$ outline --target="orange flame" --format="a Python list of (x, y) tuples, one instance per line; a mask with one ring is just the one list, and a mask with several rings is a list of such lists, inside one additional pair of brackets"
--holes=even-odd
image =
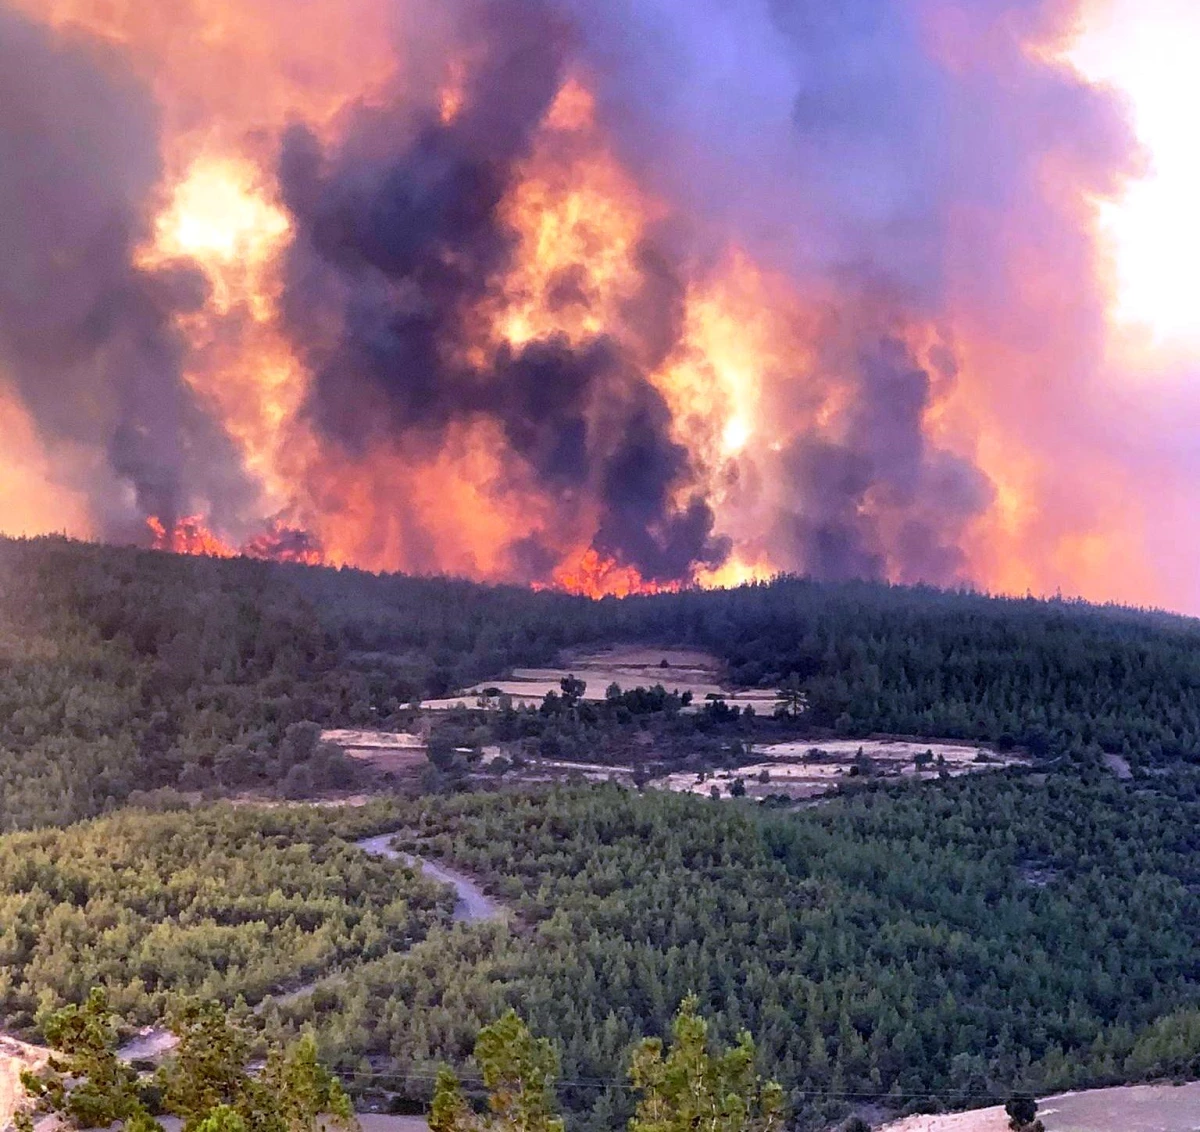
[[(509, 546), (534, 539), (557, 558), (542, 583), (595, 597), (739, 582), (798, 566), (775, 532), (790, 501), (785, 451), (798, 435), (837, 444), (850, 428), (847, 386), (821, 368), (816, 344), (837, 320), (838, 298), (773, 274), (739, 246), (718, 246), (679, 284), (679, 339), (662, 354), (627, 313), (641, 304), (644, 247), (671, 210), (635, 179), (604, 130), (586, 74), (562, 82), (500, 212), (514, 239), (513, 261), (497, 292), (481, 302), (462, 350), (468, 361), (558, 335), (574, 345), (605, 334), (644, 369), (671, 412), (673, 440), (686, 448), (692, 467), (674, 502), (702, 494), (736, 550), (726, 564), (664, 587), (593, 548), (599, 517), (581, 505), (564, 519), (552, 496), (490, 422), (469, 417), (452, 426), (435, 452), (376, 435), (349, 451), (323, 441), (305, 414), (313, 377), (288, 338), (281, 314), (285, 261), (296, 237), (275, 174), (281, 133), (294, 121), (336, 144), (352, 109), (403, 100), (428, 110), (430, 121), (453, 124), (470, 94), (471, 58), (450, 59), (441, 69), (394, 49), (419, 7), (382, 0), (12, 0), (36, 20), (113, 45), (155, 96), (161, 115), (163, 173), (139, 262), (150, 269), (183, 259), (199, 267), (210, 287), (206, 305), (179, 317), (178, 330), (188, 349), (184, 376), (196, 398), (220, 423), (256, 487), (257, 535), (229, 535), (197, 499), (183, 505), (194, 514), (171, 524), (147, 520), (153, 547), (179, 553), (357, 564), (370, 569), (445, 570), (494, 581), (517, 573)], [(1021, 282), (1026, 310), (995, 312), (978, 300), (951, 299), (944, 315), (960, 371), (955, 388), (935, 388), (925, 421), (927, 438), (984, 468), (996, 497), (962, 539), (976, 581), (1009, 591), (1064, 586), (1099, 596), (1157, 598), (1154, 576), (1132, 539), (1113, 538), (1112, 530), (1137, 531), (1146, 509), (1145, 495), (1097, 455), (1059, 447), (1028, 427), (1031, 403), (1057, 434), (1067, 409), (1046, 393), (1053, 374), (1079, 365), (1080, 345), (1103, 301), (1071, 273), (1078, 269), (1032, 241), (1013, 218), (1008, 269)], [(21, 422), (0, 473), (0, 521), (9, 529), (50, 526), (31, 512), (53, 509), (78, 533), (92, 533), (82, 497), (65, 488), (41, 489), (30, 507), (30, 484), (51, 480), (49, 462), (22, 409), (0, 394), (0, 422)], [(972, 233), (1000, 222), (962, 207), (951, 220), (961, 230), (946, 269), (948, 294), (972, 294)], [(895, 332), (921, 360), (942, 349), (944, 325), (900, 325)], [(954, 35), (956, 6), (933, 5), (949, 22), (938, 30), (949, 67), (975, 65)], [(860, 506), (891, 540), (903, 520), (888, 500), (867, 496)], [(1093, 205), (1064, 174), (1062, 209), (1085, 214)], [(1075, 480), (1063, 480), (1059, 460), (1076, 465)], [(897, 579), (900, 566), (889, 559), (883, 572)]]
[(681, 587), (680, 582), (658, 583), (644, 580), (635, 568), (621, 565), (613, 558), (604, 556), (594, 549), (589, 547), (571, 560), (560, 565), (555, 571), (552, 586), (536, 585), (536, 589), (553, 588), (596, 599), (608, 596), (625, 597), (632, 595), (677, 592)]
[(201, 516), (189, 516), (176, 521), (169, 529), (157, 516), (151, 516), (147, 521), (152, 549), (177, 554), (223, 558), (242, 557), (319, 566), (325, 561), (321, 549), (305, 531), (277, 523), (239, 547), (234, 547), (209, 529)]
[(169, 529), (156, 515), (147, 518), (147, 525), (152, 537), (152, 549), (180, 554), (224, 558), (237, 557), (237, 551), (224, 542), (206, 527), (201, 516), (190, 516), (177, 520)]

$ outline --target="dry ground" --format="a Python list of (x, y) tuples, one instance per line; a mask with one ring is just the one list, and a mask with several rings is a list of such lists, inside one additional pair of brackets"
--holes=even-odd
[(381, 771), (397, 773), (407, 771), (426, 763), (426, 744), (423, 736), (407, 733), (395, 733), (379, 731), (347, 729), (332, 729), (322, 732), (322, 741), (331, 743), (341, 748), (347, 756), (366, 762)]
[(558, 691), (562, 677), (572, 675), (586, 682), (585, 700), (602, 701), (609, 685), (615, 682), (625, 690), (662, 684), (669, 691), (691, 691), (697, 706), (702, 705), (707, 694), (719, 695), (732, 704), (753, 704), (758, 711), (771, 712), (775, 703), (775, 691), (762, 689), (740, 690), (727, 687), (720, 683), (720, 663), (716, 657), (700, 651), (621, 645), (568, 653), (560, 667), (541, 669), (515, 669), (509, 679), (482, 682), (451, 697), (425, 701), (422, 706), (431, 710), (444, 710), (461, 705), (474, 706), (484, 690), (493, 688), (512, 697), (515, 706), (538, 705), (549, 691)]
[(0, 1129), (7, 1128), (24, 1099), (24, 1090), (19, 1078), (20, 1071), (25, 1068), (37, 1069), (44, 1064), (49, 1051), (43, 1048), (25, 1043), (0, 1033)]
[[(799, 800), (827, 795), (844, 782), (913, 777), (924, 780), (938, 777), (942, 772), (954, 776), (1022, 763), (1020, 756), (1003, 755), (981, 747), (936, 740), (873, 740), (804, 740), (764, 745), (753, 752), (760, 760), (730, 771), (710, 772), (702, 776), (690, 771), (672, 774), (651, 783), (659, 789), (709, 795), (715, 787), (721, 796), (727, 797), (736, 779), (742, 779), (747, 797), (755, 798), (783, 794)], [(914, 760), (928, 750), (935, 760), (919, 770)], [(767, 782), (758, 781), (765, 771)], [(851, 773), (858, 764), (859, 776)], [(867, 765), (860, 765), (860, 752)]]
[[(1066, 1093), (1039, 1101), (1038, 1115), (1048, 1132), (1194, 1132), (1200, 1128), (1200, 1082), (1187, 1085), (1140, 1085)], [(885, 1125), (879, 1132), (1005, 1132), (1008, 1126), (1002, 1105), (968, 1112), (934, 1116), (912, 1116)]]

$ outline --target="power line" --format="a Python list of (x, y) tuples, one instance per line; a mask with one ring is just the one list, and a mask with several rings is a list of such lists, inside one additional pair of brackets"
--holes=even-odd
[[(789, 1093), (811, 1099), (887, 1100), (898, 1103), (903, 1103), (927, 1099), (957, 1101), (979, 1100), (1002, 1103), (1020, 1089), (1014, 1089), (1002, 1092), (940, 1091), (936, 1090), (902, 1093), (877, 1091), (821, 1090), (791, 1089)], [(436, 1074), (412, 1073), (398, 1070), (393, 1072), (370, 1071), (351, 1071), (337, 1074), (344, 1080), (402, 1080), (408, 1082), (435, 1082)], [(602, 1078), (558, 1079), (558, 1087), (593, 1088), (630, 1092), (641, 1091), (627, 1082)], [(458, 1078), (464, 1086), (484, 1086), (481, 1078)]]

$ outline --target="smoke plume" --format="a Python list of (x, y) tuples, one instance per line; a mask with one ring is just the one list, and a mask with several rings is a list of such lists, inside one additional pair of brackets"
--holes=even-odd
[(103, 450), (108, 470), (89, 490), (101, 529), (125, 534), (151, 513), (173, 522), (189, 494), (212, 500), (237, 498), (239, 478), (213, 471), (224, 461), (237, 462), (215, 428), (195, 406), (180, 378), (182, 345), (172, 329), (173, 317), (205, 303), (204, 276), (184, 262), (152, 272), (137, 266), (136, 253), (160, 171), (156, 113), (146, 94), (125, 78), (120, 56), (85, 37), (52, 37), (48, 30), (0, 7), (0, 367), (49, 444)]
[(1149, 522), (1142, 453), (1109, 442), (1124, 429), (1104, 365), (1109, 297), (1098, 251), (1095, 201), (1118, 194), (1140, 160), (1120, 103), (1061, 60), (1083, 4), (1059, 0), (612, 0), (450, 0), (433, 16), (411, 0), (168, 0), (158, 21), (90, 0), (0, 0), (0, 389), (26, 413), (57, 478), (86, 494), (91, 532), (183, 549), (462, 573), (601, 593), (735, 580), (776, 571), (1165, 599), (1131, 557)]

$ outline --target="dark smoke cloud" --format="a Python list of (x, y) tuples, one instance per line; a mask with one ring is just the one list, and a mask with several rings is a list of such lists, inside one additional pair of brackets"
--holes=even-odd
[[(94, 511), (111, 535), (143, 533), (141, 518), (153, 512), (171, 522), (194, 492), (221, 503), (237, 499), (241, 490), (234, 457), (216, 430), (192, 402), (180, 378), (181, 346), (171, 330), (171, 318), (203, 301), (204, 281), (187, 269), (147, 272), (134, 267), (134, 255), (159, 170), (156, 119), (147, 95), (124, 78), (121, 60), (93, 43), (59, 37), (0, 7), (0, 372), (9, 375), (43, 435), (75, 450), (103, 452), (111, 475), (97, 479), (92, 462), (84, 489), (92, 493)], [(135, 509), (122, 506), (120, 481), (133, 487)]]
[[(1015, 233), (1060, 268), (1042, 294), (1089, 276), (1091, 247), (1072, 202), (1113, 192), (1132, 165), (1130, 135), (1112, 98), (1023, 46), (1033, 34), (1064, 26), (1075, 5), (1065, 0), (450, 0), (438, 5), (399, 4), (401, 76), (394, 105), (358, 109), (331, 146), (299, 123), (280, 142), (279, 184), (296, 232), (283, 293), (284, 326), (314, 378), (306, 410), (319, 435), (354, 455), (379, 442), (420, 464), (458, 424), (486, 418), (529, 471), (569, 532), (597, 521), (595, 547), (657, 580), (683, 578), (729, 554), (696, 483), (721, 476), (764, 522), (750, 539), (775, 551), (777, 564), (829, 577), (879, 576), (961, 581), (965, 532), (991, 501), (991, 488), (978, 468), (930, 443), (923, 420), (936, 394), (961, 379), (949, 346), (917, 358), (900, 342), (904, 327), (950, 326), (967, 309), (978, 332), (1040, 363), (1059, 337), (1092, 343), (1099, 315), (1085, 295), (1066, 335), (1025, 292), (1008, 245)], [(205, 300), (200, 276), (184, 267), (151, 271), (135, 266), (160, 172), (156, 113), (117, 53), (25, 22), (0, 3), (0, 380), (11, 380), (55, 450), (100, 454), (108, 472), (84, 483), (109, 534), (134, 529), (149, 511), (166, 518), (203, 507), (227, 531), (252, 503), (235, 455), (183, 383), (175, 318)], [(549, 105), (568, 72), (595, 86), (601, 120), (635, 179), (674, 211), (639, 253), (640, 287), (609, 336), (581, 345), (554, 338), (464, 361), (514, 247), (498, 213)], [(700, 468), (674, 439), (669, 410), (647, 377), (680, 342), (686, 284), (732, 242), (794, 280), (798, 290), (835, 312), (798, 351), (819, 361), (763, 392), (782, 451), (751, 450), (727, 469)], [(1096, 350), (1060, 351), (1052, 372), (1032, 364), (975, 393), (983, 415), (1002, 422), (1023, 452), (1061, 443), (1068, 411), (1078, 452), (1104, 434), (1103, 406), (1085, 366)], [(398, 499), (396, 519), (411, 569), (441, 566), (430, 535)], [(508, 547), (516, 571), (543, 579), (558, 562), (550, 534)], [(462, 111), (445, 125), (431, 102), (453, 58), (466, 65)], [(560, 309), (587, 307), (584, 264), (557, 277), (550, 301)], [(811, 424), (831, 389), (838, 390), (836, 429)], [(293, 531), (287, 553), (303, 558), (314, 550)], [(1068, 502), (1075, 483), (1064, 470), (1055, 483)], [(303, 485), (320, 506), (322, 485)]]
[(851, 380), (853, 396), (842, 438), (835, 442), (812, 432), (798, 436), (784, 455), (785, 481), (794, 488), (790, 527), (794, 556), (815, 576), (828, 579), (895, 577), (899, 580), (948, 584), (965, 582), (966, 562), (958, 543), (968, 523), (991, 503), (992, 490), (986, 478), (974, 465), (932, 445), (925, 434), (924, 417), (931, 401), (932, 377), (897, 338), (883, 338), (871, 348), (865, 347), (851, 367), (834, 355), (841, 381)]
[[(582, 52), (599, 84), (602, 113), (639, 178), (680, 206), (716, 246), (731, 235), (757, 257), (853, 313), (876, 304), (902, 322), (953, 323), (954, 312), (969, 309), (979, 329), (1031, 356), (1031, 372), (1003, 375), (1025, 392), (980, 394), (1021, 448), (1036, 451), (1062, 443), (1062, 414), (1070, 412), (1085, 447), (1107, 431), (1088, 364), (1102, 314), (1086, 290), (1093, 273), (1088, 223), (1077, 202), (1113, 193), (1136, 165), (1128, 124), (1117, 99), (1025, 45), (1066, 31), (1079, 4), (1066, 0), (617, 0), (561, 0), (575, 18)], [(978, 471), (946, 456), (919, 455), (920, 434), (911, 407), (922, 399), (920, 383), (901, 374), (875, 379), (861, 368), (885, 333), (883, 319), (860, 318), (860, 339), (839, 362), (861, 399), (849, 437), (834, 440), (807, 430), (794, 440), (787, 457), (796, 496), (781, 510), (795, 533), (793, 567), (830, 575), (893, 573), (944, 581), (964, 569), (957, 547), (971, 510), (986, 506), (988, 492)], [(1012, 269), (1014, 234), (1081, 289), (1074, 359), (1050, 358), (1063, 316), (1027, 299), (1025, 277)], [(911, 522), (882, 525), (868, 502), (882, 497), (889, 512), (913, 506)], [(932, 506), (935, 492), (946, 492), (943, 508)]]
[[(655, 581), (688, 578), (697, 566), (720, 563), (728, 553), (728, 543), (714, 538), (712, 510), (698, 497), (677, 511), (672, 497), (693, 475), (686, 450), (670, 439), (671, 415), (645, 369), (667, 354), (679, 333), (682, 288), (665, 261), (648, 248), (640, 253), (644, 278), (638, 303), (631, 305), (629, 331), (644, 355), (635, 362), (607, 337), (576, 347), (559, 337), (499, 349), (483, 367), (463, 362), (463, 344), (477, 340), (474, 318), (510, 264), (514, 238), (497, 213), (565, 72), (566, 42), (559, 20), (538, 5), (493, 3), (464, 7), (463, 53), (476, 61), (465, 86), (463, 109), (449, 124), (429, 112), (363, 113), (337, 153), (324, 153), (311, 132), (297, 126), (285, 138), (279, 167), (284, 198), (300, 234), (292, 254), (285, 306), (289, 325), (315, 375), (310, 413), (322, 432), (354, 452), (382, 430), (407, 444), (434, 444), (451, 422), (490, 417), (567, 520), (598, 506), (597, 549)], [(511, 546), (510, 558), (531, 577), (543, 577), (554, 561), (535, 539)], [(587, 304), (582, 264), (555, 280), (554, 301), (560, 305)]]

